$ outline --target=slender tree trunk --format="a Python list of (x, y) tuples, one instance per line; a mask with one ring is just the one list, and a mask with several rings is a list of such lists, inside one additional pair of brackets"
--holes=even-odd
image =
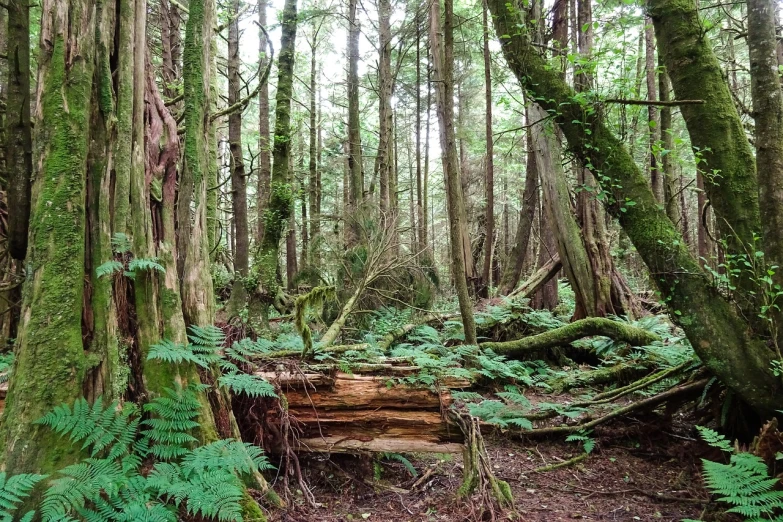
[[(650, 181), (653, 192), (659, 202), (664, 204), (663, 193), (663, 186), (659, 169), (659, 158), (657, 154), (657, 147), (660, 136), (657, 107), (651, 104), (647, 106), (648, 114), (648, 166), (650, 174)], [(657, 101), (656, 64), (655, 55), (655, 36), (652, 21), (649, 17), (645, 17), (645, 61), (647, 100), (651, 102)]]
[(7, 200), (10, 204), (8, 216), (8, 250), (12, 258), (22, 261), (26, 256), (31, 205), (32, 153), (32, 133), (30, 109), (30, 57), (29, 0), (14, 0), (8, 3), (8, 47), (7, 51), (8, 73), (8, 89), (6, 95), (6, 106), (5, 151), (7, 180)]
[(311, 45), (310, 84), (309, 156), (308, 167), (309, 178), (308, 182), (309, 198), (309, 238), (311, 242), (310, 251), (303, 250), (305, 256), (310, 256), (312, 264), (316, 269), (320, 268), (320, 233), (319, 196), (320, 189), (318, 175), (318, 131), (316, 98), (317, 94), (317, 69), (316, 56), (318, 31), (314, 30), (313, 39)]
[(422, 173), (421, 118), (422, 103), (421, 98), (421, 42), (422, 22), (421, 17), (422, 7), (418, 5), (416, 13), (416, 101), (415, 134), (416, 180), (416, 205), (417, 227), (417, 236), (418, 242), (415, 250), (423, 252), (427, 249), (427, 239), (426, 210), (423, 200), (423, 193), (424, 189)]
[[(256, 230), (256, 245), (261, 245), (264, 233), (264, 226), (266, 219), (266, 210), (268, 206), (270, 197), (271, 169), (271, 153), (269, 115), (269, 91), (268, 82), (264, 82), (259, 91), (259, 165), (256, 195), (256, 204), (258, 219)], [(259, 68), (265, 67), (270, 58), (267, 54), (267, 46), (266, 36), (263, 31), (259, 31), (259, 50), (261, 58)], [(268, 0), (259, 0), (258, 4), (259, 16), (259, 24), (266, 29), (267, 23), (267, 10)]]
[(359, 84), (358, 71), (360, 27), (357, 18), (357, 0), (349, 0), (348, 25), (348, 56), (349, 66), (347, 86), (348, 93), (348, 138), (349, 204), (344, 213), (347, 221), (346, 234), (346, 245), (350, 247), (357, 245), (361, 241), (363, 220), (364, 202), (364, 179), (359, 118)]
[[(674, 144), (672, 133), (672, 107), (662, 106), (660, 112), (660, 131), (662, 143), (662, 149), (660, 165), (663, 177), (663, 192), (665, 209), (670, 220), (679, 227), (682, 219), (680, 204), (677, 198), (678, 180), (674, 173), (671, 157), (673, 152)], [(663, 102), (671, 101), (671, 86), (661, 57), (659, 55), (659, 98)]]
[(702, 267), (710, 263), (711, 257), (711, 247), (706, 227), (709, 222), (709, 209), (707, 206), (707, 197), (704, 188), (704, 178), (701, 170), (697, 170), (696, 178), (697, 198), (697, 249), (699, 262)]
[(482, 275), (482, 284), (485, 289), (484, 295), (488, 294), (487, 289), (492, 284), (491, 277), (495, 231), (494, 198), (494, 157), (492, 115), (492, 97), (491, 60), (489, 48), (489, 27), (486, 0), (482, 3), (483, 19), (483, 46), (486, 120), (485, 129), (486, 151), (486, 160), (485, 164), (486, 170), (485, 178), (486, 212), (485, 221), (486, 237)]
[(466, 237), (465, 211), (457, 159), (457, 151), (454, 125), (453, 102), (453, 0), (445, 0), (444, 23), (441, 30), (439, 2), (432, 2), (430, 12), (430, 38), (433, 60), (433, 79), (436, 83), (436, 90), (443, 168), (446, 179), (447, 197), (451, 248), (452, 270), (462, 318), (466, 344), (475, 345), (477, 341), (473, 310), (468, 288), (468, 275), (466, 271), (466, 262), (471, 255), (469, 242)]
[(539, 191), (538, 183), (539, 173), (536, 162), (536, 156), (533, 151), (532, 133), (528, 132), (527, 145), (528, 150), (525, 175), (525, 183), (520, 213), (513, 247), (505, 266), (499, 292), (502, 295), (506, 295), (515, 289), (520, 279), (527, 255), (536, 209), (539, 203), (538, 195)]
[(391, 29), (390, 25), (391, 5), (390, 0), (379, 0), (378, 6), (379, 26), (379, 57), (378, 80), (379, 114), (379, 142), (375, 169), (378, 173), (379, 179), (379, 205), (381, 222), (386, 224), (393, 222), (390, 212), (391, 208), (393, 167), (392, 150), (392, 110), (391, 106), (392, 88), (391, 65)]
[[(242, 146), (242, 110), (236, 110), (228, 116), (229, 145), (231, 156), (231, 176), (233, 223), (235, 230), (235, 249), (233, 254), (234, 278), (228, 315), (233, 315), (243, 308), (247, 297), (245, 285), (249, 267), (249, 237), (247, 199), (247, 185)], [(228, 105), (232, 106), (241, 100), (241, 92), (239, 44), (239, 26), (240, 4), (239, 0), (232, 0), (230, 12), (232, 18), (229, 24), (228, 45)]]

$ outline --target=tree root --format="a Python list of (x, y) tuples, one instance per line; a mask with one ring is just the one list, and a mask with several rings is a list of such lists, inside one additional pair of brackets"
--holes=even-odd
[(584, 337), (595, 336), (602, 336), (609, 337), (617, 341), (623, 341), (635, 346), (642, 346), (660, 340), (658, 336), (640, 328), (604, 318), (591, 317), (579, 320), (565, 326), (536, 335), (514, 341), (504, 342), (492, 342), (482, 343), (480, 347), (491, 349), (497, 353), (513, 357), (519, 357), (529, 353), (569, 343)]
[(463, 461), (464, 469), (463, 481), (458, 491), (458, 497), (465, 499), (477, 492), (479, 496), (480, 508), (489, 513), (491, 520), (495, 520), (503, 509), (513, 507), (513, 495), (508, 483), (495, 477), (492, 468), (481, 433), (479, 419), (469, 416), (463, 416), (455, 412), (451, 412), (450, 418), (462, 429), (465, 439), (465, 444), (463, 452)]
[(540, 467), (532, 470), (537, 473), (550, 471), (561, 468), (570, 466), (574, 464), (578, 463), (584, 460), (588, 457), (589, 453), (583, 453), (565, 461)]
[(585, 423), (567, 426), (561, 426), (538, 428), (530, 430), (522, 430), (514, 431), (512, 435), (530, 437), (572, 433), (581, 430), (591, 429), (617, 417), (639, 410), (652, 408), (671, 399), (684, 395), (694, 394), (704, 388), (710, 380), (706, 378), (698, 381), (682, 385), (653, 396), (641, 400), (616, 409), (605, 415)]

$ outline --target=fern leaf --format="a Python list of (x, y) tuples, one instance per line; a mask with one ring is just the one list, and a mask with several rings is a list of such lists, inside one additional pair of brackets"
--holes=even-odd
[(252, 397), (277, 397), (275, 389), (273, 385), (267, 381), (259, 377), (253, 375), (241, 373), (235, 373), (222, 376), (219, 380), (220, 384), (226, 386), (234, 393), (242, 393)]
[(0, 472), (0, 517), (12, 517), (17, 506), (20, 503), (29, 496), (30, 492), (35, 485), (46, 477), (46, 475), (28, 474), (19, 474), (8, 477), (5, 472)]

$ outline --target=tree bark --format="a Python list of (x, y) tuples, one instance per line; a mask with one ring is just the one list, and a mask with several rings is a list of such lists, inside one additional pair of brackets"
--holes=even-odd
[[(249, 238), (247, 196), (247, 185), (242, 146), (242, 110), (237, 110), (228, 115), (229, 144), (231, 156), (231, 200), (232, 204), (235, 245), (233, 254), (234, 278), (228, 310), (231, 317), (244, 307), (247, 297), (245, 286), (249, 267)], [(239, 41), (240, 0), (232, 0), (230, 7), (230, 16), (228, 40), (228, 105), (232, 106), (241, 100)]]
[[(659, 158), (657, 154), (659, 137), (658, 108), (651, 103), (647, 108), (648, 138), (648, 166), (650, 174), (650, 182), (653, 193), (660, 203), (664, 203), (663, 194), (663, 186), (659, 170)], [(647, 100), (651, 102), (657, 101), (656, 65), (655, 54), (655, 35), (652, 20), (646, 17), (644, 30), (645, 38), (645, 61)]]
[(10, 204), (8, 210), (8, 250), (12, 258), (22, 261), (26, 256), (31, 205), (32, 161), (32, 133), (30, 107), (30, 57), (29, 0), (14, 0), (8, 3), (8, 30), (7, 37), (8, 87), (6, 95), (6, 105), (5, 152), (7, 179), (7, 200)]
[(281, 306), (283, 297), (277, 274), (280, 242), (289, 223), (289, 219), (293, 211), (294, 197), (293, 191), (289, 178), (292, 136), (291, 131), (291, 101), (293, 93), (293, 74), (295, 59), (295, 43), (297, 27), (297, 0), (286, 0), (281, 19), (282, 29), (281, 46), (278, 61), (278, 81), (276, 97), (276, 115), (273, 145), (273, 167), (271, 181), (271, 195), (266, 220), (264, 234), (256, 260), (256, 270), (260, 294), (266, 302)]
[(349, 62), (347, 86), (348, 106), (348, 159), (349, 181), (349, 208), (345, 209), (344, 214), (347, 221), (345, 242), (349, 248), (361, 243), (364, 214), (364, 178), (362, 156), (359, 114), (359, 84), (358, 71), (360, 27), (357, 18), (357, 0), (349, 0), (348, 25), (348, 58)]
[[(259, 91), (259, 165), (256, 201), (258, 224), (256, 228), (256, 244), (260, 245), (263, 239), (266, 219), (266, 210), (268, 206), (270, 197), (271, 169), (269, 111), (269, 91), (268, 82), (264, 82)], [(267, 47), (266, 35), (263, 31), (259, 31), (259, 48), (261, 59), (260, 68), (265, 67), (270, 58), (266, 55)], [(268, 0), (259, 0), (258, 4), (259, 14), (259, 24), (266, 29), (267, 23), (267, 10)]]
[[(663, 188), (664, 206), (668, 217), (676, 226), (680, 226), (682, 218), (680, 204), (677, 198), (678, 180), (674, 173), (671, 159), (674, 147), (672, 132), (672, 108), (664, 105), (660, 110), (660, 130), (662, 145), (660, 167), (663, 177)], [(671, 85), (662, 59), (659, 55), (659, 95), (660, 101), (665, 102), (671, 101)]]
[(319, 207), (320, 189), (318, 175), (319, 162), (318, 133), (320, 122), (317, 118), (316, 98), (317, 94), (317, 68), (316, 55), (320, 25), (314, 29), (311, 45), (310, 81), (309, 159), (308, 163), (309, 215), (309, 238), (311, 242), (310, 251), (304, 254), (310, 256), (312, 264), (316, 269), (320, 269), (320, 222)]
[(433, 79), (436, 83), (436, 93), (443, 167), (446, 182), (452, 265), (455, 286), (458, 297), (466, 344), (477, 345), (473, 308), (468, 289), (468, 275), (466, 271), (466, 263), (471, 254), (469, 241), (466, 232), (466, 222), (462, 188), (457, 160), (457, 150), (454, 126), (453, 101), (453, 0), (444, 0), (444, 24), (441, 30), (439, 2), (432, 2), (430, 12), (430, 39), (432, 50)]
[[(783, 266), (783, 104), (776, 51), (777, 45), (775, 14), (777, 4), (769, 0), (748, 0), (748, 42), (750, 58), (751, 88), (755, 126), (756, 163), (758, 175), (758, 189), (760, 211), (764, 217), (761, 223), (763, 238), (763, 248), (766, 266)], [(776, 284), (783, 284), (783, 270), (777, 268), (773, 277)], [(780, 313), (776, 313), (775, 323), (780, 322)]]
[(485, 191), (486, 203), (485, 224), (486, 236), (482, 274), (482, 285), (485, 289), (484, 295), (488, 295), (487, 290), (492, 283), (491, 279), (495, 230), (494, 197), (494, 151), (492, 117), (492, 93), (491, 60), (489, 46), (489, 30), (487, 6), (486, 0), (482, 2), (483, 23), (483, 45), (486, 123), (485, 124), (486, 155), (485, 166)]
[[(745, 321), (709, 282), (684, 244), (680, 234), (656, 202), (646, 180), (621, 144), (604, 125), (600, 114), (593, 114), (584, 122), (584, 109), (561, 78), (548, 67), (533, 45), (516, 29), (521, 22), (518, 13), (509, 10), (501, 0), (490, 0), (489, 5), (506, 60), (520, 83), (526, 88), (541, 94), (540, 103), (553, 114), (577, 157), (602, 175), (598, 179), (609, 198), (605, 207), (619, 221), (650, 270), (676, 321), (681, 325), (697, 353), (708, 368), (757, 410), (765, 414), (780, 408), (781, 384), (770, 371), (772, 354), (761, 340), (752, 336)], [(713, 93), (726, 87), (712, 85), (709, 77), (698, 77), (702, 97), (708, 100), (718, 100), (718, 110), (722, 97)], [(659, 44), (669, 56), (682, 56), (682, 45), (689, 47), (690, 41), (677, 40)], [(747, 212), (753, 213), (753, 206), (748, 210), (740, 209), (743, 215), (731, 218), (739, 224), (750, 222)], [(717, 143), (706, 145), (714, 150), (725, 146), (725, 133)], [(696, 16), (695, 5), (689, 5), (692, 12), (681, 12), (685, 20)], [(683, 65), (684, 69), (703, 65), (694, 59)], [(656, 9), (652, 16), (657, 25), (663, 21)], [(666, 20), (683, 30), (684, 24), (678, 20)], [(667, 27), (658, 41), (667, 40)], [(589, 124), (590, 134), (584, 133), (585, 123)], [(717, 191), (728, 190), (721, 184)]]

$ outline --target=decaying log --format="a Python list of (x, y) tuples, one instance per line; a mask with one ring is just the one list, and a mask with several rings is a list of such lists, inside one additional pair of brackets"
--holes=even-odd
[(279, 413), (266, 416), (272, 429), (282, 433), (279, 423), (288, 421), (296, 435), (289, 443), (296, 451), (350, 453), (369, 452), (425, 452), (452, 453), (461, 451), (463, 438), (461, 430), (448, 422), (442, 413), (452, 402), (449, 387), (462, 387), (470, 385), (467, 381), (455, 380), (445, 383), (437, 390), (403, 385), (390, 376), (350, 374), (339, 372), (331, 374), (296, 373), (287, 371), (278, 374), (258, 373), (263, 377), (279, 386), (284, 396), (283, 402), (287, 408), (285, 415)]
[(540, 334), (509, 342), (492, 342), (482, 343), (480, 347), (491, 349), (497, 353), (513, 357), (523, 356), (528, 353), (569, 343), (584, 337), (595, 336), (604, 336), (636, 346), (643, 346), (659, 340), (658, 336), (640, 328), (605, 318), (590, 317), (576, 321), (570, 324)]

